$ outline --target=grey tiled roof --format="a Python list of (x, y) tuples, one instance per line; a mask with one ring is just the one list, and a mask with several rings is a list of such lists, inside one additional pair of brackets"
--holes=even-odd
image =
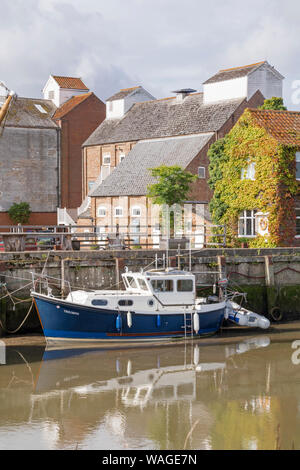
[(208, 142), (214, 134), (212, 133), (208, 133), (197, 136), (187, 137), (168, 138), (149, 141), (142, 141), (137, 143), (124, 159), (103, 182), (91, 191), (90, 196), (133, 196), (146, 195), (148, 185), (153, 183), (157, 180), (150, 173), (149, 168), (154, 168), (164, 164), (169, 166), (176, 165), (186, 168), (193, 159)]
[(137, 88), (142, 88), (139, 86), (134, 87), (125, 89), (122, 89), (118, 92), (105, 100), (107, 101), (111, 101), (118, 100), (124, 98), (132, 93), (133, 91), (139, 89)]
[(229, 80), (246, 76), (251, 72), (262, 65), (263, 64), (267, 62), (263, 61), (255, 64), (228, 69), (221, 70), (216, 74), (204, 82), (204, 84), (214, 83), (217, 82)]
[(238, 107), (244, 100), (243, 98), (223, 101), (217, 103), (203, 104), (203, 93), (196, 93), (190, 95), (184, 99), (182, 103), (178, 103), (175, 98), (149, 101), (134, 104), (128, 112), (120, 119), (106, 119), (100, 125), (83, 144), (83, 146), (90, 146), (111, 143), (145, 140), (145, 139), (204, 133), (216, 131), (220, 129)]
[[(56, 123), (52, 119), (53, 114), (57, 108), (51, 100), (16, 97), (13, 101), (9, 109), (4, 126), (19, 127), (30, 127), (53, 128), (57, 128)], [(41, 106), (45, 112), (41, 112), (35, 105)]]

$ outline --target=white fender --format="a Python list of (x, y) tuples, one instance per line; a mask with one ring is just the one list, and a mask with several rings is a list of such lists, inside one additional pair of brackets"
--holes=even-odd
[(199, 321), (199, 315), (198, 313), (194, 313), (193, 320), (193, 324), (195, 333), (197, 334), (199, 330), (200, 326)]
[(132, 324), (132, 316), (130, 311), (128, 311), (127, 314), (127, 323), (129, 328), (131, 328)]
[(199, 362), (199, 348), (197, 344), (194, 348), (194, 365), (197, 366)]

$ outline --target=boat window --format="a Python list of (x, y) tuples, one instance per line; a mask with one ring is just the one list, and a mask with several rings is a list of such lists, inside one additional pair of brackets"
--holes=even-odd
[(138, 282), (141, 289), (144, 290), (148, 290), (148, 287), (145, 281), (143, 280), (145, 279), (138, 278)]
[(128, 299), (121, 299), (123, 300), (119, 300), (118, 303), (119, 306), (131, 306), (133, 305), (133, 301)]
[(108, 303), (108, 301), (104, 299), (93, 299), (91, 303), (92, 305), (103, 306), (107, 305)]
[(177, 291), (180, 292), (192, 292), (193, 290), (193, 280), (191, 279), (179, 279), (177, 282)]
[(154, 290), (154, 292), (168, 292), (173, 291), (173, 280), (169, 279), (164, 279), (166, 280), (152, 280), (151, 283)]
[(134, 288), (138, 288), (138, 287), (134, 278), (130, 276), (126, 276), (126, 278), (130, 287)]

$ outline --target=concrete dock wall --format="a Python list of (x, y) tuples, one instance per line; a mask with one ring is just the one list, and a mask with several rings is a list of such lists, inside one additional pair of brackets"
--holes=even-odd
[[(127, 265), (129, 270), (139, 270), (146, 267), (155, 268), (155, 263), (161, 268), (166, 262), (166, 252), (149, 250), (109, 251), (66, 251), (0, 253), (0, 335), (6, 335), (8, 331), (15, 331), (22, 322), (30, 306), (31, 272), (38, 273), (42, 272), (57, 279), (53, 281), (54, 289), (67, 291), (69, 282), (73, 289), (80, 288), (96, 289), (118, 288), (122, 273)], [(177, 267), (188, 270), (190, 267), (196, 275), (199, 291), (199, 295), (218, 280), (220, 273), (228, 278), (232, 289), (247, 292), (247, 307), (259, 313), (267, 315), (273, 320), (289, 320), (300, 319), (300, 248), (280, 248), (275, 249), (205, 249), (192, 253), (191, 258), (188, 251), (169, 251), (169, 266)], [(34, 307), (21, 329), (16, 332), (40, 331), (39, 321)]]

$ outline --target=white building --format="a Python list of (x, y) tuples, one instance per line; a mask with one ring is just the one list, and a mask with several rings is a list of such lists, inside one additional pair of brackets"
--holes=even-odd
[(262, 61), (254, 64), (233, 68), (221, 70), (216, 74), (203, 83), (204, 99), (204, 103), (210, 103), (228, 99), (236, 99), (244, 97), (248, 100), (254, 95), (257, 90), (260, 90), (264, 97), (267, 99), (274, 97), (282, 97), (282, 82), (284, 78), (277, 70), (266, 61)]
[(64, 103), (74, 96), (85, 94), (89, 92), (89, 90), (80, 78), (72, 77), (67, 77), (50, 75), (50, 76), (43, 90), (44, 99), (48, 99), (53, 101), (56, 106), (59, 107)]

